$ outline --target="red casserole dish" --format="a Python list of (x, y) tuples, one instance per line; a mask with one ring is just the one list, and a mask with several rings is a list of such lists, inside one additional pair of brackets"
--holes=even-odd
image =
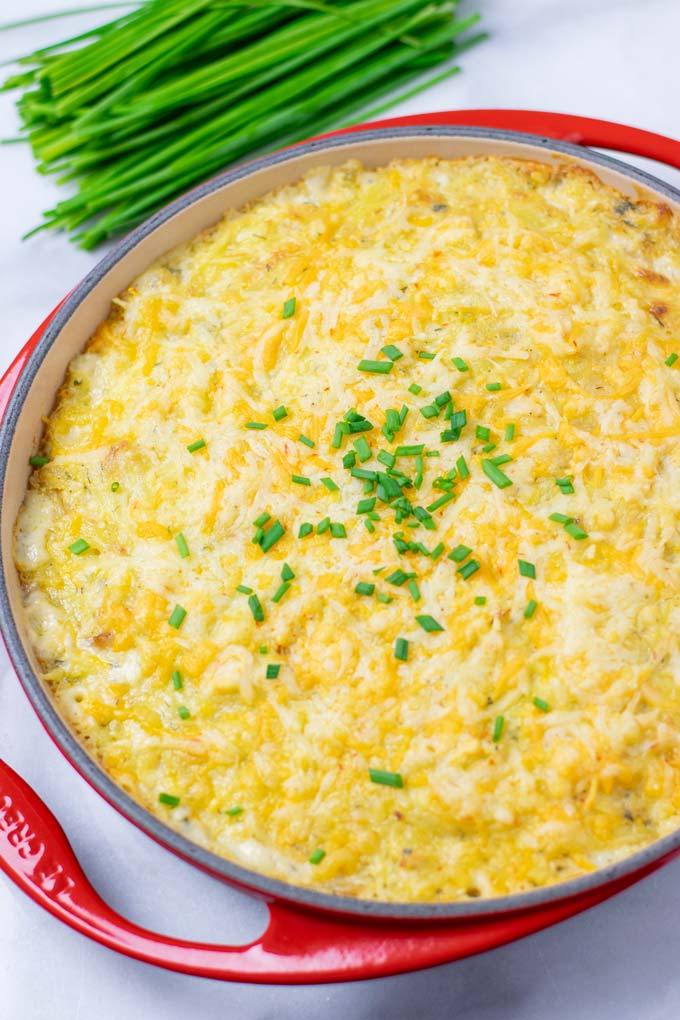
[(348, 899), (297, 887), (254, 873), (206, 851), (164, 825), (125, 794), (88, 755), (63, 723), (38, 676), (22, 623), (17, 579), (11, 551), (13, 525), (25, 486), (28, 456), (69, 361), (107, 312), (110, 300), (160, 254), (216, 220), (227, 207), (241, 205), (277, 185), (297, 179), (309, 166), (355, 158), (377, 165), (398, 156), (496, 154), (550, 161), (565, 159), (586, 166), (631, 197), (644, 196), (680, 208), (680, 193), (650, 176), (604, 156), (581, 151), (575, 143), (619, 149), (660, 160), (680, 169), (680, 143), (654, 134), (605, 122), (563, 115), (514, 111), (463, 111), (402, 118), (340, 132), (261, 159), (220, 176), (178, 200), (135, 231), (98, 265), (33, 335), (0, 383), (0, 484), (2, 488), (2, 570), (0, 574), (0, 612), (3, 635), (15, 669), (45, 728), (72, 765), (107, 801), (159, 843), (204, 870), (265, 900), (271, 918), (264, 935), (247, 946), (213, 946), (178, 940), (141, 929), (113, 912), (92, 889), (56, 819), (29, 786), (0, 759), (0, 866), (17, 885), (60, 920), (102, 944), (134, 958), (185, 973), (237, 981), (299, 983), (361, 979), (392, 974), (451, 961), (504, 944), (587, 909), (632, 884), (680, 853), (680, 830), (631, 857), (583, 877), (559, 885), (497, 899), (445, 904), (398, 904)]

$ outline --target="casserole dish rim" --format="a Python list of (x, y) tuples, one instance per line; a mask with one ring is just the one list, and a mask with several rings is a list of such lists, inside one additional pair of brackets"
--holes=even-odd
[[(254, 893), (330, 913), (409, 921), (451, 920), (525, 911), (539, 905), (562, 901), (611, 884), (680, 849), (680, 827), (633, 854), (582, 876), (530, 890), (497, 897), (438, 902), (372, 900), (338, 895), (270, 877), (221, 856), (182, 835), (125, 792), (92, 756), (59, 714), (47, 688), (29, 660), (12, 610), (4, 564), (0, 574), (0, 625), (13, 667), (42, 724), (70, 763), (108, 803), (163, 846), (210, 873)], [(317, 139), (258, 159), (225, 172), (185, 194), (144, 222), (107, 253), (72, 291), (48, 323), (28, 356), (10, 397), (0, 427), (0, 506), (4, 496), (6, 474), (13, 437), (27, 396), (47, 354), (58, 340), (63, 328), (98, 283), (144, 239), (194, 203), (262, 169), (285, 163), (298, 157), (387, 139), (441, 137), (499, 141), (534, 147), (536, 160), (540, 162), (542, 152), (556, 153), (580, 164), (612, 170), (673, 204), (680, 215), (680, 191), (653, 176), (622, 161), (572, 144), (521, 132), (487, 128), (436, 126), (361, 128), (332, 137)]]

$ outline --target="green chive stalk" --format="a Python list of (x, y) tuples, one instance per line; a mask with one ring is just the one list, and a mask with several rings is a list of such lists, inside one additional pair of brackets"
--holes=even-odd
[(40, 174), (56, 174), (59, 185), (69, 183), (73, 193), (43, 214), (43, 222), (30, 233), (45, 229), (65, 230), (83, 248), (90, 249), (129, 228), (187, 189), (233, 163), (378, 114), (398, 102), (459, 71), (452, 59), (485, 36), (468, 32), (479, 17), (457, 18), (458, 0), (234, 0), (144, 0), (110, 22), (19, 58), (20, 71), (6, 79), (2, 91), (17, 90), (22, 139), (30, 144)]

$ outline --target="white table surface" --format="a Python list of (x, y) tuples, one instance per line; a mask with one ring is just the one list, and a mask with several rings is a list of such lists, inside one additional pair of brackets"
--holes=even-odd
[[(5, 1020), (186, 1020), (266, 1020), (270, 1018), (388, 1020), (534, 1020), (677, 1020), (680, 1010), (680, 860), (610, 902), (553, 929), (479, 957), (419, 973), (359, 984), (280, 988), (225, 984), (164, 972), (115, 955), (60, 925), (0, 876), (0, 1019)], [(464, 73), (399, 108), (403, 112), (475, 107), (519, 107), (570, 112), (622, 121), (680, 137), (679, 78), (680, 0), (478, 0), (493, 39), (463, 57)], [(126, 823), (80, 779), (47, 738), (24, 697), (4, 653), (0, 649), (0, 753), (42, 794), (60, 819), (89, 875), (112, 905), (138, 923), (179, 936), (226, 942), (246, 941), (264, 928), (265, 909), (176, 859)], [(5, 367), (45, 315), (99, 257), (76, 250), (61, 236), (39, 236), (25, 243), (18, 238), (55, 199), (52, 183), (34, 173), (26, 148), (13, 146), (0, 149), (0, 305), (0, 369)], [(53, 40), (63, 31), (92, 25), (92, 18), (76, 17), (0, 35), (0, 61)], [(77, 0), (28, 0), (22, 5), (0, 0), (0, 21), (81, 5)], [(13, 134), (16, 122), (9, 98), (0, 98), (0, 137)], [(680, 173), (664, 169), (659, 174), (680, 185)]]

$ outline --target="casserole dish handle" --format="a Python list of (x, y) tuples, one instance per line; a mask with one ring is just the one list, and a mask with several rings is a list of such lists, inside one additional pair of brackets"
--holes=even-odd
[(592, 146), (642, 156), (680, 169), (680, 141), (663, 135), (627, 125), (578, 115), (542, 111), (507, 109), (472, 109), (434, 112), (387, 119), (350, 127), (330, 134), (342, 134), (367, 128), (433, 125), (483, 127), (520, 132), (586, 146)]
[(0, 758), (0, 868), (39, 905), (72, 928), (107, 947), (144, 962), (186, 974), (240, 982), (295, 984), (361, 979), (388, 975), (453, 961), (498, 946), (541, 929), (597, 903), (616, 890), (600, 887), (577, 899), (544, 905), (528, 913), (477, 917), (451, 922), (378, 922), (363, 918), (316, 913), (285, 903), (269, 902), (270, 921), (262, 936), (244, 946), (211, 945), (182, 940), (143, 929), (114, 912), (95, 891), (82, 870), (62, 828), (40, 797)]

